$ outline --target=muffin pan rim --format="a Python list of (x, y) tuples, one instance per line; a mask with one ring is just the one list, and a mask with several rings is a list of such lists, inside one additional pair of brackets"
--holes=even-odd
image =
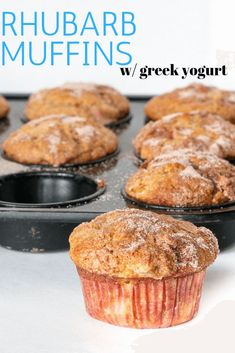
[(224, 213), (229, 211), (231, 212), (235, 210), (235, 200), (227, 203), (215, 205), (201, 206), (192, 207), (173, 206), (169, 206), (159, 205), (149, 204), (131, 197), (127, 194), (125, 190), (125, 186), (124, 185), (121, 189), (121, 194), (125, 200), (129, 203), (133, 204), (142, 208), (148, 209), (150, 211), (163, 211), (167, 212), (171, 214), (180, 214), (184, 215), (189, 214), (199, 215), (208, 214), (215, 214)]

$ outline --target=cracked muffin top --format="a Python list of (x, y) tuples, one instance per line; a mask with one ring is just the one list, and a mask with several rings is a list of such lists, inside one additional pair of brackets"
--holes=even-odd
[(5, 155), (10, 159), (20, 163), (27, 164), (50, 165), (58, 167), (67, 164), (80, 164), (87, 163), (98, 160), (114, 152), (117, 148), (118, 144), (116, 135), (112, 131), (100, 124), (90, 119), (76, 116), (69, 117), (56, 115), (42, 118), (30, 122), (24, 125), (16, 131), (10, 134), (3, 144), (3, 150)]
[(204, 152), (192, 152), (185, 150), (178, 151), (162, 155), (149, 162), (145, 162), (140, 169), (129, 178), (124, 189), (127, 195), (136, 200), (148, 204), (175, 207), (191, 207), (206, 206), (227, 203), (225, 202), (235, 201), (235, 166), (224, 160), (214, 155)]
[(9, 105), (6, 99), (2, 96), (0, 96), (0, 119), (3, 118), (5, 118), (7, 115), (10, 109)]
[(159, 121), (147, 123), (139, 132), (133, 141), (136, 152), (142, 159), (150, 160), (159, 155), (164, 153), (186, 148), (195, 151), (207, 151), (220, 157), (228, 159), (231, 159), (235, 158), (235, 125), (216, 115), (204, 112), (192, 111), (194, 112), (186, 113), (179, 112), (164, 117)]
[(152, 120), (158, 120), (166, 115), (178, 112), (183, 112), (187, 113), (193, 110), (208, 111), (206, 112), (217, 114), (225, 119), (235, 123), (235, 91), (229, 91), (218, 89), (219, 88), (205, 86), (201, 84), (193, 84), (186, 87), (177, 89), (171, 92), (154, 97), (145, 105), (145, 113), (148, 118)]
[(201, 271), (211, 264), (215, 259), (218, 253), (218, 245), (217, 240), (211, 231), (203, 227), (198, 227), (188, 222), (177, 220), (169, 216), (156, 214), (157, 213), (135, 209), (124, 209), (109, 212), (98, 217), (88, 223), (83, 223), (74, 229), (69, 239), (70, 243), (70, 254), (79, 271), (86, 271), (91, 274), (96, 275), (105, 275), (110, 277), (127, 278), (149, 278), (158, 279), (181, 276)]
[(75, 115), (91, 118), (102, 124), (108, 124), (119, 120), (127, 116), (130, 110), (129, 101), (115, 89), (111, 87), (102, 85), (87, 83), (75, 83), (68, 83), (56, 88), (46, 89), (39, 91), (31, 96), (26, 106), (25, 115), (28, 120), (31, 120), (46, 116), (53, 114), (61, 114), (71, 116)]

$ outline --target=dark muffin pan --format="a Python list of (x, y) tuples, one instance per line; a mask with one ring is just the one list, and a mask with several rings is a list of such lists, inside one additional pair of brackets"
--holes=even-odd
[[(98, 215), (119, 208), (132, 207), (147, 208), (142, 205), (138, 205), (130, 200), (126, 200), (122, 195), (121, 191), (129, 176), (136, 171), (139, 164), (132, 145), (132, 140), (144, 123), (144, 106), (147, 98), (141, 97), (131, 97), (131, 103), (132, 119), (112, 129), (118, 134), (119, 139), (120, 153), (102, 162), (91, 165), (81, 166), (74, 166), (59, 168), (21, 165), (0, 157), (0, 182), (13, 183), (14, 187), (9, 186), (0, 187), (0, 228), (0, 244), (11, 249), (35, 252), (60, 250), (68, 247), (68, 237), (74, 227), (82, 222), (91, 220)], [(223, 207), (191, 210), (171, 209), (154, 209), (160, 213), (169, 214), (179, 219), (184, 219), (192, 222), (199, 226), (205, 226), (211, 229), (217, 237), (221, 248), (227, 247), (235, 242), (235, 205), (223, 205)], [(10, 133), (22, 125), (21, 118), (27, 97), (19, 96), (8, 96), (11, 107), (9, 118), (0, 121), (0, 142), (3, 142)], [(38, 172), (39, 179), (31, 184), (31, 195), (25, 200), (25, 193), (22, 184), (16, 184), (20, 181), (19, 174)], [(72, 185), (78, 175), (77, 181), (85, 182), (90, 178), (97, 181), (100, 188), (97, 192), (93, 188), (94, 184), (89, 184), (89, 191), (86, 186), (77, 189)], [(44, 176), (48, 175), (48, 195), (42, 195), (38, 190), (42, 171)], [(59, 190), (67, 187), (61, 185), (55, 174), (58, 174), (58, 179), (64, 175), (71, 175), (68, 190)], [(51, 182), (59, 183), (54, 194), (50, 186)], [(10, 174), (18, 174), (12, 181), (8, 180)], [(102, 189), (102, 181), (105, 181), (106, 189)], [(89, 198), (85, 201), (80, 198), (84, 196)], [(85, 193), (91, 191), (91, 196)]]

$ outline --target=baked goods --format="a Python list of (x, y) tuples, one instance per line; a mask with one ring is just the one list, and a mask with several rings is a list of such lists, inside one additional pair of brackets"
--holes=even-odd
[(213, 87), (208, 87), (201, 84), (193, 84), (186, 87), (178, 89), (168, 93), (154, 97), (145, 105), (145, 113), (148, 118), (152, 120), (158, 120), (166, 115), (178, 112), (183, 112), (187, 113), (193, 110), (208, 111), (206, 112), (217, 114), (225, 119), (235, 123), (235, 92), (223, 90)]
[(116, 90), (113, 88), (108, 86), (83, 83), (67, 83), (60, 87), (50, 89), (46, 89), (32, 95), (27, 104), (25, 111), (25, 115), (28, 120), (36, 119), (45, 116), (53, 114), (61, 114), (70, 116), (77, 115), (94, 119), (103, 124), (107, 124), (118, 121), (129, 114), (130, 109), (128, 100)]
[(70, 237), (70, 255), (76, 266), (80, 277), (87, 311), (93, 317), (117, 325), (138, 328), (152, 328), (173, 326), (192, 319), (197, 314), (200, 298), (202, 285), (206, 268), (214, 261), (218, 253), (218, 246), (217, 241), (211, 231), (203, 227), (197, 227), (188, 222), (177, 220), (171, 217), (137, 209), (124, 209), (109, 212), (100, 216), (88, 223), (82, 223), (73, 231)]
[(77, 117), (60, 116), (58, 115), (41, 118), (30, 122), (24, 125), (16, 131), (11, 134), (3, 144), (3, 151), (8, 158), (20, 163), (29, 164), (60, 166), (67, 164), (82, 164), (98, 160), (114, 152), (117, 148), (117, 137), (112, 131), (100, 124), (92, 120), (81, 117)]
[(150, 160), (163, 153), (169, 152), (184, 148), (190, 149), (196, 151), (207, 151), (217, 155), (222, 158), (231, 159), (235, 158), (235, 126), (229, 122), (216, 115), (203, 112), (196, 112), (184, 113), (177, 113), (166, 116), (160, 120), (155, 122), (150, 122), (141, 129), (134, 140), (134, 144), (136, 152), (142, 159)]
[(145, 162), (139, 170), (129, 178), (126, 184), (125, 189), (126, 194), (133, 199), (148, 204), (175, 207), (179, 206), (184, 207), (195, 207), (221, 204), (235, 200), (235, 167), (227, 161), (216, 156), (205, 152), (191, 152), (183, 150), (162, 155), (149, 162)]
[(5, 118), (7, 115), (10, 109), (9, 105), (6, 99), (2, 96), (0, 96), (0, 119)]

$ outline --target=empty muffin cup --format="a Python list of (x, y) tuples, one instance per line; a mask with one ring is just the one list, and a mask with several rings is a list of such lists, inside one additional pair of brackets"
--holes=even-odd
[[(68, 237), (71, 230), (74, 226), (74, 222), (65, 222), (58, 214), (58, 222), (50, 219), (50, 209), (61, 208), (88, 202), (102, 194), (105, 190), (104, 181), (98, 182), (92, 179), (82, 175), (67, 173), (43, 172), (24, 172), (26, 173), (11, 174), (0, 177), (0, 205), (3, 209), (2, 215), (0, 221), (1, 226), (0, 245), (12, 249), (17, 250), (37, 252), (59, 250), (68, 248)], [(26, 219), (23, 217), (18, 217), (19, 213), (23, 213), (25, 208), (32, 215)], [(39, 218), (38, 212), (42, 213)]]
[(59, 207), (88, 201), (100, 195), (104, 190), (104, 185), (99, 185), (99, 183), (90, 178), (78, 174), (45, 172), (28, 172), (24, 173), (13, 174), (0, 177), (0, 206), (31, 208)]

